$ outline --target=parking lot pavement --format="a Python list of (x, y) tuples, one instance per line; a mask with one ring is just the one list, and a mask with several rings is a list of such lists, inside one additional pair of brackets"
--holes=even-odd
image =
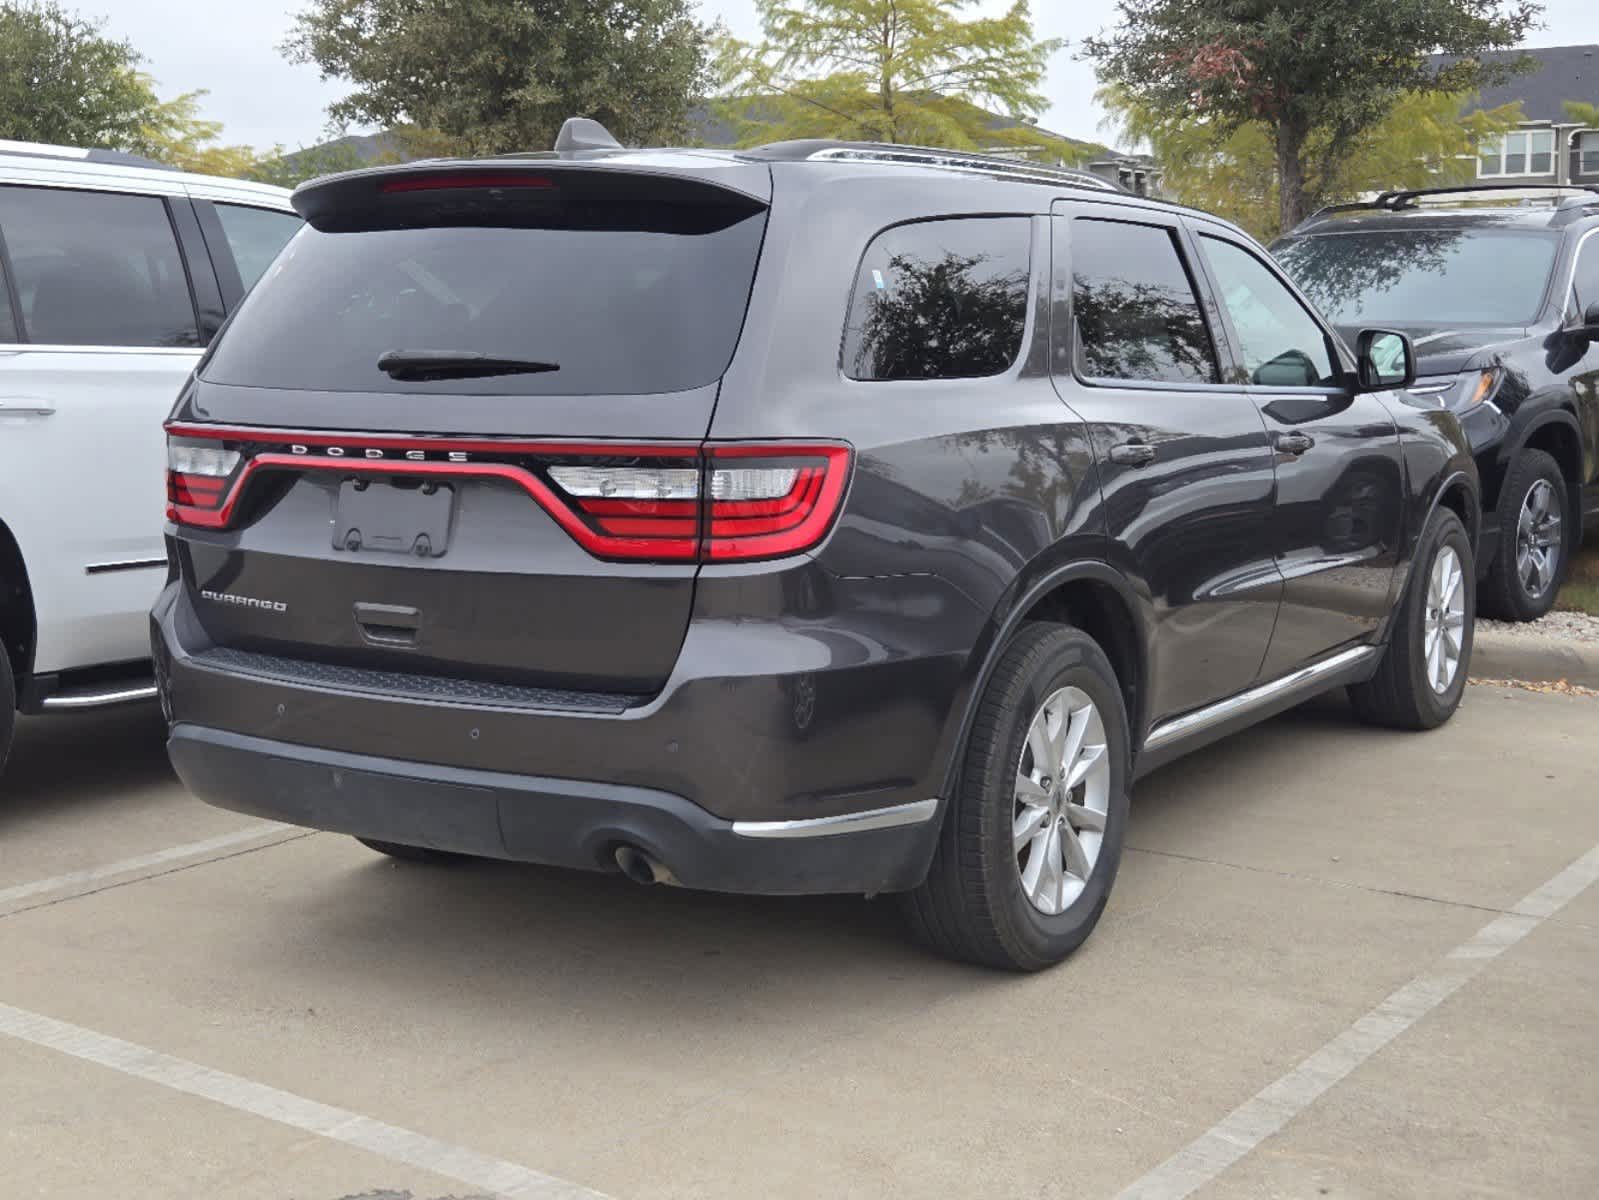
[(1065, 967), (1033, 978), (996, 975), (932, 960), (903, 941), (891, 903), (852, 899), (762, 900), (642, 888), (611, 878), (488, 863), (441, 869), (389, 864), (348, 839), (257, 824), (189, 801), (167, 773), (148, 713), (26, 725), (0, 797), (0, 1065), (7, 1103), (0, 1148), (9, 1194), (72, 1197), (453, 1198), (474, 1195), (660, 1197), (1180, 1196), (1592, 1195), (1599, 1175), (1599, 940), (1599, 701), (1475, 686), (1454, 724), (1430, 736), (1386, 734), (1355, 727), (1341, 701), (1325, 700), (1179, 763), (1139, 785), (1123, 872), (1100, 930)]

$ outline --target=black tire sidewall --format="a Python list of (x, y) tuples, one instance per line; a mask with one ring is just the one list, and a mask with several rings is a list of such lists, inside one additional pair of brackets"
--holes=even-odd
[[(989, 885), (997, 890), (995, 919), (1002, 939), (1020, 959), (1050, 964), (1066, 956), (1086, 939), (1104, 910), (1119, 867), (1129, 812), (1129, 736), (1123, 698), (1108, 660), (1092, 639), (1072, 628), (1060, 627), (1041, 644), (1045, 653), (1039, 667), (1012, 681), (1005, 694), (984, 699), (1004, 706), (1004, 715), (996, 722), (996, 745), (987, 748), (985, 777), (980, 781), (985, 858), (999, 867)], [(1088, 695), (1098, 709), (1105, 727), (1111, 774), (1106, 830), (1098, 858), (1083, 893), (1065, 912), (1051, 917), (1037, 910), (1023, 892), (1013, 846), (1014, 778), (1028, 728), (1045, 699), (1063, 687), (1076, 687)], [(968, 788), (980, 782), (968, 778)]]
[[(1433, 516), (1418, 548), (1413, 582), (1403, 616), (1405, 623), (1403, 646), (1411, 688), (1423, 723), (1428, 727), (1435, 727), (1448, 721), (1458, 707), (1467, 687), (1476, 615), (1475, 565), (1469, 537), (1463, 524), (1454, 512), (1440, 508)], [(1436, 692), (1427, 674), (1425, 658), (1425, 623), (1429, 584), (1433, 567), (1440, 550), (1446, 546), (1454, 550), (1464, 575), (1465, 607), (1460, 664), (1455, 678), (1443, 694)]]
[(12, 743), (16, 722), (16, 693), (9, 655), (4, 645), (0, 645), (0, 772), (4, 769)]
[[(1498, 508), (1499, 542), (1494, 570), (1497, 614), (1511, 620), (1526, 622), (1537, 619), (1552, 609), (1559, 590), (1560, 582), (1568, 567), (1571, 542), (1570, 506), (1567, 485), (1557, 461), (1544, 451), (1529, 449), (1519, 455), (1505, 481)], [(1527, 495), (1538, 481), (1547, 481), (1552, 485), (1560, 507), (1561, 523), (1561, 546), (1555, 579), (1546, 592), (1536, 598), (1529, 597), (1522, 585), (1516, 563), (1516, 541), (1520, 514)]]

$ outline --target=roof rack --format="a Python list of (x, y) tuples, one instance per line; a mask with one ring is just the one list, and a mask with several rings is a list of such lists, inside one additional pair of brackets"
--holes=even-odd
[(74, 160), (84, 162), (172, 171), (178, 170), (167, 164), (128, 152), (93, 148), (83, 148), (60, 145), (0, 139), (0, 154), (30, 157)]
[(1126, 189), (1090, 173), (1070, 168), (1037, 164), (990, 154), (884, 143), (833, 142), (825, 140), (803, 140), (769, 144), (744, 152), (759, 157), (799, 161), (845, 161), (923, 166), (1013, 179), (1061, 184), (1126, 195)]
[(1371, 200), (1328, 205), (1319, 209), (1300, 223), (1304, 225), (1333, 214), (1354, 211), (1382, 211), (1395, 212), (1418, 207), (1418, 200), (1435, 196), (1547, 191), (1560, 193), (1583, 192), (1597, 194), (1594, 200), (1582, 195), (1549, 198), (1561, 200), (1556, 211), (1599, 203), (1599, 186), (1587, 184), (1506, 183), (1490, 184), (1475, 184), (1392, 190), (1383, 192)]

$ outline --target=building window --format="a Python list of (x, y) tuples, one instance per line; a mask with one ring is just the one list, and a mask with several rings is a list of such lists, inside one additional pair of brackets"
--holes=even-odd
[(1480, 149), (1479, 176), (1484, 178), (1551, 175), (1554, 168), (1555, 134), (1553, 130), (1524, 130), (1485, 141)]
[(1577, 140), (1578, 158), (1578, 174), (1584, 177), (1599, 177), (1599, 132), (1589, 131), (1579, 135)]

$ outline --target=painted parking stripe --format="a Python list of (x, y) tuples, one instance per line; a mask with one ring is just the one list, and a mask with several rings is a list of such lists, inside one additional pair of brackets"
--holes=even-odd
[(180, 845), (91, 868), (70, 872), (44, 879), (0, 889), (0, 910), (18, 901), (53, 892), (84, 888), (114, 878), (229, 849), (276, 834), (291, 831), (294, 827), (274, 822), (260, 822), (235, 832), (204, 840)]
[(1208, 1183), (1279, 1131), (1320, 1096), (1466, 984), (1486, 966), (1599, 879), (1599, 845), (1446, 955), (1440, 962), (1398, 989), (1353, 1025), (1254, 1096), (1205, 1133), (1120, 1193), (1118, 1200), (1181, 1200)]
[(358, 1114), (22, 1009), (0, 1004), (0, 1034), (360, 1149), (445, 1177), (507, 1200), (608, 1200), (600, 1193), (530, 1169)]

